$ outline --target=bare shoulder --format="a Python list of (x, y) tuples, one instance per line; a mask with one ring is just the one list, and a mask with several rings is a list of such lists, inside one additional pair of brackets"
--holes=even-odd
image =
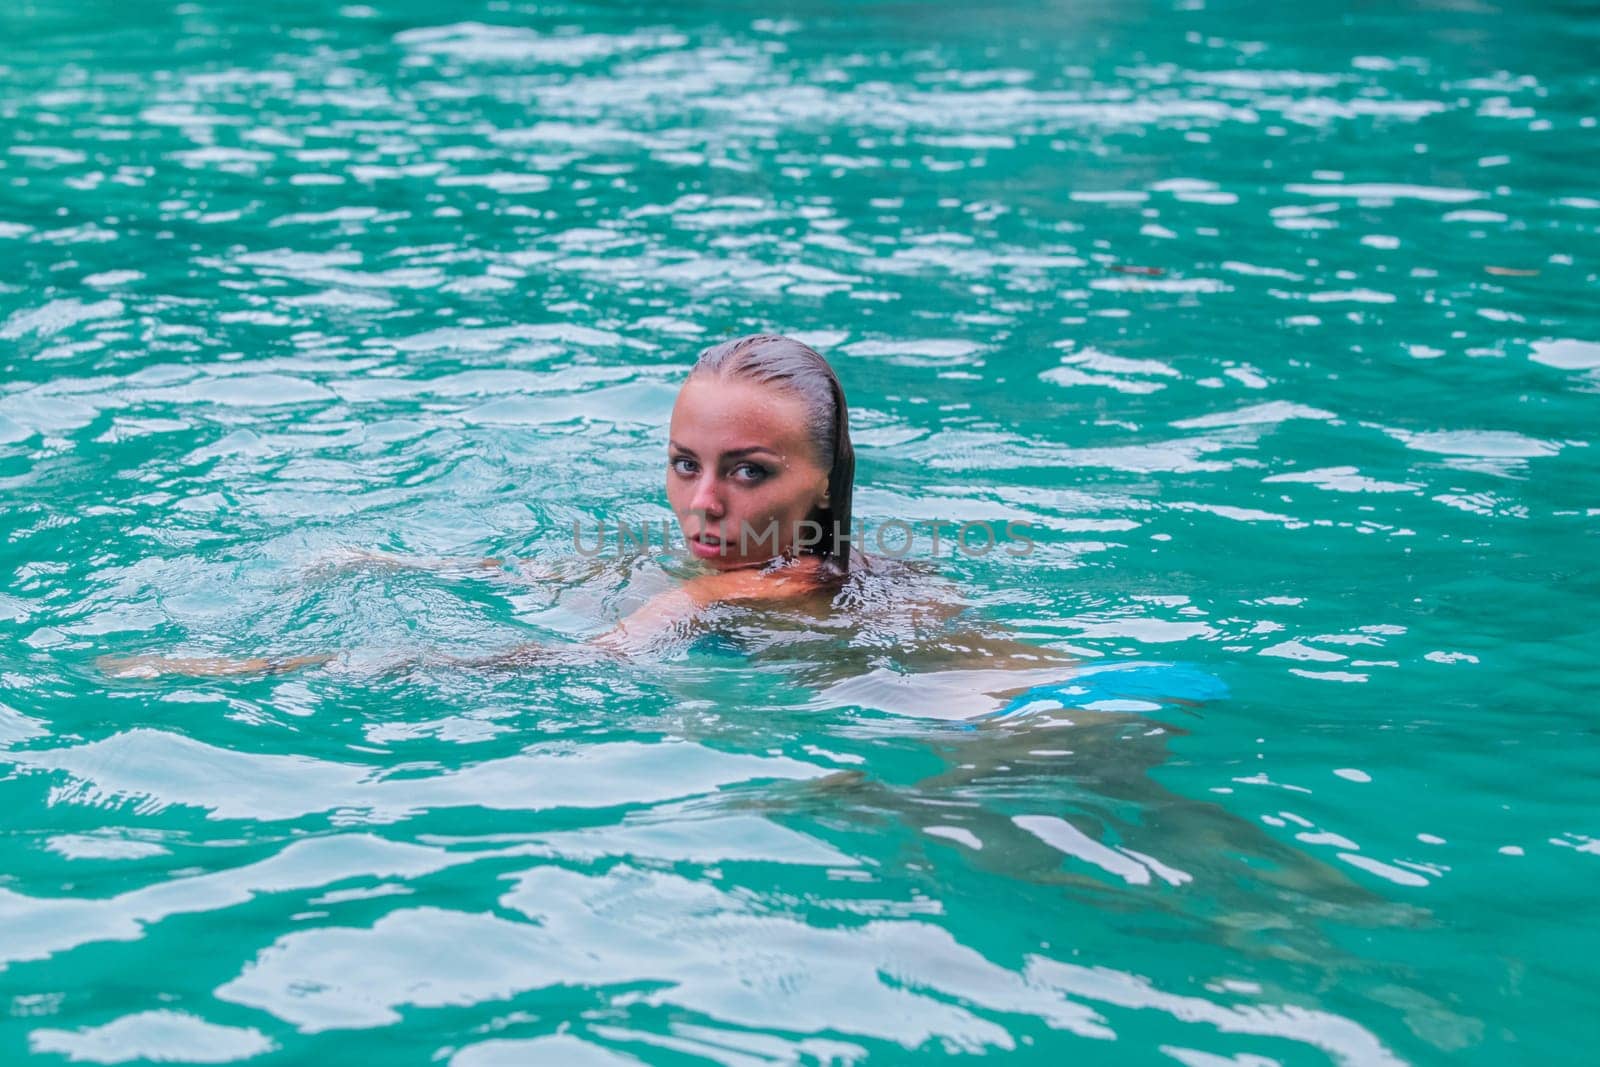
[(728, 601), (751, 600), (785, 601), (809, 597), (831, 588), (832, 584), (811, 561), (797, 561), (778, 569), (746, 569), (704, 575), (688, 580), (682, 589), (698, 607)]

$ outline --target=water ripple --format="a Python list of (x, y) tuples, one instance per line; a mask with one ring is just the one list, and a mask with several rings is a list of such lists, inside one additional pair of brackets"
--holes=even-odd
[[(1587, 703), (1595, 684), (1593, 404), (1600, 380), (1595, 304), (1592, 25), (1561, 5), (1235, 10), (1069, 7), (819, 6), (776, 17), (725, 4), (672, 13), (590, 5), (355, 6), (288, 12), (217, 0), (117, 17), (49, 0), (1, 17), (0, 318), (0, 758), (7, 824), (0, 950), (12, 986), (6, 1048), (88, 1061), (362, 1058), (339, 1033), (379, 1029), (394, 1057), (446, 1062), (853, 1062), (992, 1050), (1059, 1058), (1112, 1048), (1189, 1063), (1567, 1060), (1581, 1044), (1594, 939), (1572, 923), (1596, 859)], [(664, 664), (478, 673), (394, 666), (441, 650), (468, 655), (599, 632), (682, 570), (665, 556), (575, 561), (573, 524), (661, 520), (661, 438), (686, 361), (705, 343), (778, 328), (826, 350), (849, 390), (860, 469), (857, 517), (946, 531), (917, 586), (949, 621), (923, 619), (889, 578), (833, 623), (733, 611), (718, 623), (740, 657), (679, 648)], [(938, 661), (968, 622), (1087, 659), (1181, 659), (1227, 679), (1227, 705), (1048, 716), (1026, 728), (951, 725), (994, 704), (995, 678)], [(264, 680), (108, 681), (94, 658), (159, 650), (238, 655), (339, 652), (339, 669)], [(1033, 553), (963, 553), (953, 532), (972, 523), (1026, 523)]]

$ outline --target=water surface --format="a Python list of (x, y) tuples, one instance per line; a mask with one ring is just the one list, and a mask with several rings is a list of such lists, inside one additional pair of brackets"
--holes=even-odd
[[(43, 0), (0, 16), (0, 475), (0, 1056), (53, 1062), (840, 1063), (998, 1053), (1043, 1063), (1487, 1063), (1571, 1060), (1592, 1032), (1600, 796), (1594, 754), (1600, 320), (1595, 311), (1597, 18), (1586, 5), (1120, 3), (689, 5), (103, 3)], [(376, 669), (393, 658), (582, 638), (669, 581), (653, 557), (566, 586), (518, 574), (329, 566), (352, 549), (572, 565), (572, 522), (663, 520), (664, 423), (686, 362), (706, 343), (762, 328), (797, 333), (834, 359), (854, 407), (863, 519), (1031, 522), (1036, 552), (938, 558), (977, 622), (1092, 659), (1185, 660), (1224, 678), (1234, 697), (1197, 715), (1079, 716), (1072, 729), (951, 731), (942, 703), (888, 709), (834, 687), (844, 668), (898, 669), (894, 624), (750, 659), (689, 650), (661, 662), (496, 672)], [(95, 657), (158, 650), (237, 655), (343, 651), (339, 669), (250, 680), (107, 680)]]

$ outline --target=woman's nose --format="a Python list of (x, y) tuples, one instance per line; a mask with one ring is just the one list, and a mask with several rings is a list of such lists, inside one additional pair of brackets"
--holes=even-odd
[(710, 518), (719, 518), (723, 513), (724, 509), (717, 481), (714, 475), (708, 473), (697, 482), (690, 503), (691, 510), (702, 514)]

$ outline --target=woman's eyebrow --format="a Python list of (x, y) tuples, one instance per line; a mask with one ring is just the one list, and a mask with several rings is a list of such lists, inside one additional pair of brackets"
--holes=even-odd
[[(782, 454), (766, 446), (755, 445), (728, 451), (722, 454), (723, 458), (740, 458), (757, 453), (763, 453), (781, 459)], [(696, 457), (694, 451), (669, 438), (669, 447), (690, 457)]]

